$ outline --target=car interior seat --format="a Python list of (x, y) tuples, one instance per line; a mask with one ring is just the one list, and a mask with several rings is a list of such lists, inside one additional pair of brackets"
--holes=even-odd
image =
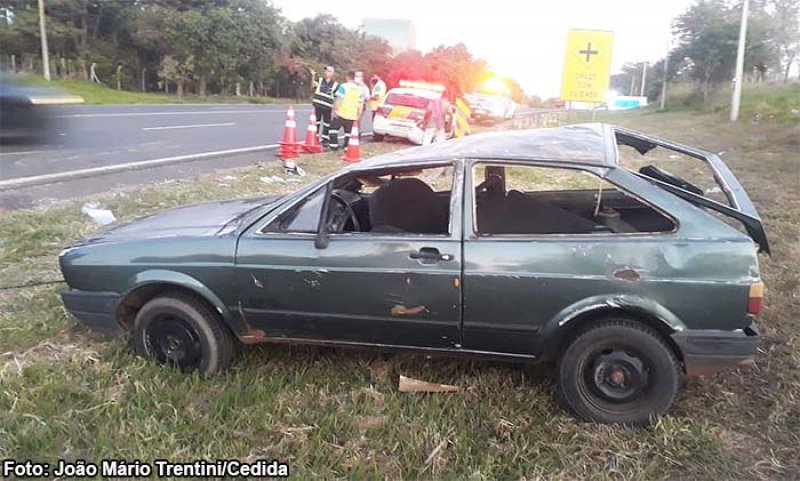
[(446, 234), (448, 230), (448, 215), (433, 189), (420, 179), (408, 177), (394, 179), (374, 192), (370, 197), (369, 206), (369, 215), (372, 232), (403, 232), (423, 234)]
[(478, 207), (478, 227), (481, 232), (492, 234), (535, 234), (558, 233), (594, 233), (597, 224), (570, 211), (516, 190), (510, 190), (504, 199), (488, 202)]

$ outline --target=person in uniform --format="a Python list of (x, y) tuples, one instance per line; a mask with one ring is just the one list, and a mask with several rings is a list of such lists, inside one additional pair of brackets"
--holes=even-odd
[(369, 103), (369, 108), (372, 112), (372, 117), (374, 118), (378, 107), (382, 101), (387, 91), (386, 83), (381, 79), (379, 75), (374, 74), (371, 79), (372, 88)]
[(334, 95), (339, 85), (334, 79), (335, 72), (333, 66), (326, 66), (324, 70), (323, 77), (314, 82), (314, 91), (312, 99), (312, 103), (317, 123), (317, 129), (320, 139), (320, 144), (327, 148), (329, 144), (329, 130), (331, 125), (334, 100)]
[(344, 147), (346, 148), (349, 142), (354, 122), (358, 122), (363, 111), (364, 104), (367, 99), (364, 93), (362, 86), (355, 82), (355, 72), (349, 71), (346, 76), (347, 82), (339, 85), (334, 95), (333, 119), (329, 133), (330, 139), (330, 149), (335, 150), (339, 149), (338, 140), (338, 130), (344, 128)]

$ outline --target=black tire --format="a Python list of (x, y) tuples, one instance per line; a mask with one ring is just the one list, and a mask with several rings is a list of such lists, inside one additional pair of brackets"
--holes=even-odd
[(385, 140), (385, 135), (383, 134), (372, 133), (372, 141), (377, 142), (381, 142)]
[(205, 303), (188, 294), (176, 292), (156, 297), (145, 304), (137, 314), (134, 324), (133, 339), (136, 353), (144, 357), (154, 359), (161, 364), (178, 366), (183, 372), (199, 371), (202, 376), (210, 376), (227, 368), (234, 357), (235, 346), (232, 334), (222, 323), (219, 315)]
[(561, 398), (581, 419), (592, 422), (638, 426), (648, 425), (652, 417), (666, 412), (672, 404), (677, 393), (680, 377), (680, 366), (673, 352), (656, 331), (638, 322), (622, 319), (600, 321), (577, 333), (562, 351), (558, 361), (558, 385)]

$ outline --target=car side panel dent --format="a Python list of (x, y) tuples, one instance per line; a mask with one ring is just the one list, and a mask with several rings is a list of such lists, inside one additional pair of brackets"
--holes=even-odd
[(231, 312), (216, 294), (196, 278), (181, 272), (161, 269), (151, 269), (136, 273), (128, 281), (125, 291), (120, 298), (124, 299), (129, 295), (140, 288), (156, 284), (167, 284), (190, 290), (200, 296), (213, 305), (223, 318), (226, 323), (237, 336), (247, 332), (247, 328), (238, 315)]
[(544, 358), (553, 358), (556, 354), (562, 337), (580, 320), (593, 313), (600, 315), (615, 313), (646, 316), (648, 320), (656, 320), (660, 326), (671, 333), (686, 330), (686, 325), (674, 313), (655, 300), (638, 295), (625, 293), (607, 294), (585, 298), (566, 307), (560, 311), (545, 324), (538, 339), (536, 353)]

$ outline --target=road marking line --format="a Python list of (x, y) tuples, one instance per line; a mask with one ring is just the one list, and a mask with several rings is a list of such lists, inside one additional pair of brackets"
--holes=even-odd
[(153, 127), (147, 127), (140, 129), (144, 131), (161, 130), (182, 129), (199, 128), (210, 127), (214, 127), (235, 126), (237, 123), (230, 122), (228, 123), (202, 124), (184, 125), (173, 126)]
[(79, 114), (67, 114), (56, 116), (60, 118), (94, 118), (117, 117), (148, 116), (188, 115), (235, 114), (254, 114), (275, 113), (286, 114), (286, 109), (279, 110), (236, 110), (214, 111), (196, 111), (174, 112), (135, 112), (113, 113)]
[(45, 150), (37, 150), (33, 151), (12, 152), (0, 152), (0, 156), (5, 155), (22, 155), (40, 153), (51, 152), (53, 151)]
[(39, 185), (99, 175), (104, 175), (119, 172), (159, 166), (217, 156), (261, 151), (276, 148), (279, 144), (264, 145), (218, 151), (205, 152), (141, 161), (131, 162), (100, 167), (80, 169), (36, 176), (18, 178), (0, 181), (0, 191), (15, 189), (28, 186)]

